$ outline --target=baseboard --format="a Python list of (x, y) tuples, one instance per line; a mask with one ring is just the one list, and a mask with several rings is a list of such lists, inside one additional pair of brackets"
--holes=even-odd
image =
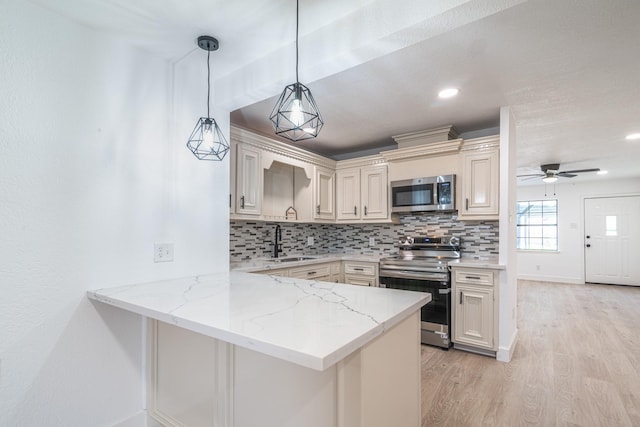
[(147, 414), (147, 411), (143, 410), (124, 420), (116, 423), (111, 427), (163, 427), (162, 425)]
[(554, 276), (522, 275), (517, 275), (517, 279), (520, 280), (541, 281), (544, 282), (553, 282), (573, 284), (585, 284), (584, 280), (579, 278), (571, 277)]
[(518, 329), (516, 328), (509, 342), (508, 346), (499, 346), (498, 350), (496, 354), (496, 360), (503, 362), (510, 362), (514, 351), (517, 344), (518, 336)]

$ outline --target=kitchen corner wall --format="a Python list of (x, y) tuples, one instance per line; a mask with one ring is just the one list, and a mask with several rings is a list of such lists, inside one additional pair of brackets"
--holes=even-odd
[[(396, 241), (402, 235), (455, 236), (460, 238), (463, 255), (479, 258), (498, 255), (498, 221), (458, 221), (456, 214), (426, 214), (400, 215), (398, 223), (374, 224), (311, 224), (279, 223), (282, 228), (282, 245), (284, 254), (300, 254), (313, 255), (331, 253), (347, 253), (379, 255), (386, 255), (397, 252)], [(271, 257), (273, 252), (273, 233), (277, 223), (256, 221), (243, 221), (235, 220), (230, 223), (230, 261), (238, 261), (263, 257)], [(307, 246), (307, 237), (314, 237), (314, 245)], [(375, 238), (375, 246), (369, 246), (369, 237)]]
[[(185, 147), (186, 140), (206, 104), (204, 56), (196, 54), (193, 39), (185, 40), (185, 51), (195, 51), (175, 68), (166, 60), (131, 45), (127, 39), (89, 28), (26, 0), (0, 0), (0, 301), (0, 426), (85, 426), (144, 425), (145, 334), (143, 317), (88, 300), (86, 290), (228, 270), (228, 158), (223, 162), (199, 162)], [(153, 263), (153, 243), (174, 243), (174, 262)], [(228, 113), (215, 115), (228, 136)]]

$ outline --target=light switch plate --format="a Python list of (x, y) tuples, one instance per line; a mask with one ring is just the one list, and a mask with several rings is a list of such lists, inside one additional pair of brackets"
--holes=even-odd
[(174, 247), (173, 243), (158, 243), (154, 245), (154, 263), (165, 262), (173, 262), (174, 258)]
[(375, 246), (376, 242), (375, 243), (375, 239), (374, 237), (370, 237), (369, 240), (369, 246)]
[(309, 236), (307, 239), (307, 245), (310, 246), (314, 245), (314, 238), (313, 236)]

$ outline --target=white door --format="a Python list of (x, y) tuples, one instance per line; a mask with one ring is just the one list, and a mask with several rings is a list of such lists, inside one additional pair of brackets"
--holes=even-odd
[(640, 196), (592, 198), (585, 199), (585, 282), (598, 283), (640, 286), (640, 221)]

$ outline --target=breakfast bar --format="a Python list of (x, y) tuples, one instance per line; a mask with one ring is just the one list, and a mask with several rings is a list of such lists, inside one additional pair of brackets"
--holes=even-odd
[(361, 426), (420, 426), (420, 341), (419, 309), (431, 299), (428, 294), (371, 287), (366, 287), (240, 272), (224, 273), (153, 282), (89, 291), (88, 296), (93, 300), (135, 313), (148, 318), (148, 413), (163, 425), (248, 426)]

